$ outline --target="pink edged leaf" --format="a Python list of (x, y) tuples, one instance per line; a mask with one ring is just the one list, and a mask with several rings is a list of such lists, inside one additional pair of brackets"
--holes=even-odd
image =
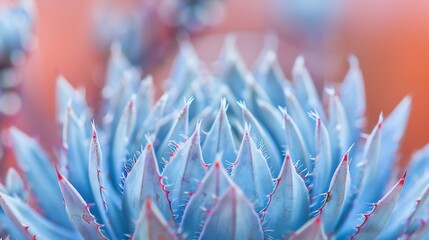
[(65, 206), (70, 219), (73, 223), (76, 229), (81, 235), (85, 239), (107, 239), (102, 233), (100, 228), (100, 224), (97, 223), (94, 217), (89, 210), (89, 206), (78, 192), (65, 177), (64, 177), (57, 171), (58, 177), (58, 181), (62, 194)]
[[(427, 227), (429, 219), (428, 213), (429, 209), (429, 186), (426, 186), (416, 201), (405, 205), (403, 202), (404, 198), (403, 194), (408, 180), (411, 178), (408, 174), (406, 183), (405, 183), (397, 204), (391, 217), (380, 237), (394, 237), (402, 239), (408, 239), (419, 236), (422, 231), (428, 232)], [(415, 188), (421, 189), (421, 184), (412, 187)], [(426, 176), (426, 182), (428, 179)], [(406, 210), (402, 210), (403, 207)], [(404, 216), (399, 215), (403, 214)]]
[(266, 237), (274, 239), (283, 239), (288, 237), (291, 232), (296, 230), (304, 224), (308, 220), (309, 214), (309, 198), (308, 191), (302, 178), (298, 174), (288, 153), (287, 153), (281, 170), (279, 176), (276, 181), (277, 183), (273, 192), (270, 196), (270, 201), (268, 206), (264, 211), (264, 229), (266, 229)]
[(305, 240), (309, 239), (314, 240), (326, 240), (328, 239), (324, 231), (323, 227), (321, 223), (322, 219), (321, 220), (321, 215), (319, 215), (310, 220), (294, 233), (292, 235), (290, 239), (293, 240)]
[(188, 136), (189, 114), (189, 108), (194, 99), (191, 98), (186, 101), (183, 107), (179, 113), (178, 113), (176, 118), (173, 124), (167, 134), (163, 139), (161, 144), (157, 150), (158, 153), (157, 156), (161, 171), (164, 167), (164, 163), (169, 160), (171, 151), (169, 144), (173, 143), (177, 143), (184, 138), (181, 136)]
[(100, 214), (103, 225), (105, 226), (107, 230), (108, 236), (113, 237), (115, 236), (115, 232), (114, 228), (118, 228), (122, 225), (112, 223), (111, 220), (115, 221), (119, 221), (119, 218), (110, 219), (107, 210), (107, 203), (105, 197), (105, 193), (104, 181), (101, 169), (102, 163), (102, 154), (98, 137), (96, 129), (94, 124), (92, 124), (92, 135), (90, 144), (89, 155), (89, 160), (88, 171), (90, 183), (91, 190), (94, 197), (95, 203), (98, 209), (98, 213)]
[(408, 122), (410, 116), (412, 99), (410, 96), (405, 96), (401, 101), (387, 117), (383, 123), (381, 140), (380, 149), (382, 149), (379, 154), (379, 162), (377, 172), (377, 177), (371, 182), (375, 183), (372, 188), (377, 192), (373, 193), (374, 197), (380, 198), (387, 189), (384, 183), (389, 181), (392, 177), (392, 170), (398, 162), (398, 153)]
[(406, 173), (396, 184), (383, 198), (373, 205), (373, 209), (368, 213), (363, 215), (363, 220), (362, 224), (357, 227), (358, 231), (352, 236), (352, 239), (375, 239), (381, 232), (384, 228), (386, 224), (391, 216), (400, 194), (405, 181)]
[[(373, 188), (373, 181), (369, 180), (377, 176), (377, 172), (376, 170), (378, 163), (380, 147), (382, 123), (384, 118), (380, 115), (378, 122), (371, 132), (365, 143), (363, 151), (363, 156), (360, 161), (354, 161), (350, 162), (351, 190), (347, 202), (346, 209), (349, 209), (345, 216), (355, 216), (369, 211), (371, 207), (368, 203), (379, 201), (380, 198), (373, 200), (372, 199), (368, 192)], [(347, 217), (342, 224), (341, 230), (339, 232), (339, 236), (349, 236), (353, 234), (355, 227), (359, 222), (359, 218), (353, 217)], [(365, 191), (361, 191), (361, 189), (365, 189)]]
[(51, 222), (41, 215), (36, 212), (20, 199), (9, 196), (3, 193), (0, 193), (0, 205), (3, 210), (11, 222), (15, 225), (16, 229), (19, 233), (15, 233), (21, 235), (20, 238), (27, 239), (79, 239), (79, 235), (68, 229), (62, 227)]
[(180, 231), (181, 235), (189, 239), (193, 239), (197, 238), (206, 219), (218, 199), (233, 183), (223, 166), (220, 160), (216, 160), (203, 179), (198, 189), (188, 203), (183, 215)]
[(277, 176), (281, 168), (282, 160), (278, 150), (274, 147), (276, 146), (272, 138), (268, 134), (264, 128), (262, 127), (258, 121), (253, 115), (246, 107), (243, 103), (238, 103), (242, 109), (243, 119), (245, 124), (248, 124), (252, 127), (248, 129), (248, 134), (257, 139), (257, 140), (262, 142), (264, 150), (268, 156), (266, 163), (268, 165), (273, 176)]
[(425, 222), (429, 221), (429, 217), (427, 213), (429, 210), (429, 176), (427, 173), (429, 170), (429, 145), (428, 145), (413, 155), (412, 160), (407, 172), (407, 177), (395, 208), (390, 219), (380, 237), (388, 239), (395, 239), (402, 235), (409, 236), (422, 226)]
[(237, 155), (237, 151), (230, 123), (229, 123), (226, 111), (228, 107), (224, 98), (221, 103), (220, 109), (216, 117), (214, 122), (209, 131), (202, 147), (204, 160), (208, 164), (212, 164), (214, 161), (217, 154), (221, 153), (222, 155), (223, 165), (227, 166), (234, 162)]
[(179, 147), (170, 160), (166, 165), (162, 174), (162, 180), (165, 187), (164, 189), (169, 192), (168, 197), (172, 207), (174, 216), (177, 222), (180, 222), (183, 215), (184, 208), (192, 195), (197, 189), (200, 181), (205, 175), (206, 171), (206, 165), (203, 160), (201, 147), (200, 144), (200, 122), (196, 128), (194, 133), (186, 142), (179, 146)]
[(128, 221), (129, 230), (132, 232), (134, 228), (134, 224), (137, 220), (139, 216), (138, 215), (141, 211), (143, 204), (146, 199), (150, 198), (153, 204), (159, 208), (160, 212), (167, 221), (171, 223), (174, 223), (173, 217), (169, 202), (167, 198), (167, 192), (163, 190), (163, 186), (160, 181), (161, 177), (159, 172), (158, 163), (155, 156), (152, 142), (149, 141), (144, 150), (140, 155), (136, 162), (127, 176), (125, 180), (122, 201), (122, 206), (125, 217)]
[(135, 230), (132, 236), (132, 239), (139, 240), (147, 240), (151, 239), (158, 240), (172, 240), (177, 239), (171, 231), (166, 221), (156, 206), (157, 205), (153, 203), (151, 198), (147, 198), (144, 203), (138, 219), (136, 225)]
[(209, 215), (200, 235), (199, 239), (209, 240), (222, 239), (263, 239), (263, 231), (258, 216), (250, 202), (246, 198), (239, 188), (233, 185), (223, 195), (217, 203)]
[(250, 136), (250, 127), (246, 124), (245, 132), (243, 138), (238, 154), (236, 162), (233, 163), (232, 178), (237, 185), (242, 189), (247, 198), (251, 201), (257, 211), (259, 211), (266, 207), (271, 193), (273, 189), (273, 181), (269, 167), (265, 158), (261, 150), (256, 145), (254, 141)]
[(324, 228), (325, 232), (329, 235), (335, 231), (338, 225), (350, 187), (350, 183), (349, 162), (348, 160), (349, 156), (349, 151), (347, 151), (342, 160), (339, 164), (331, 180), (328, 192), (326, 194), (326, 199), (323, 207), (321, 210), (321, 214)]

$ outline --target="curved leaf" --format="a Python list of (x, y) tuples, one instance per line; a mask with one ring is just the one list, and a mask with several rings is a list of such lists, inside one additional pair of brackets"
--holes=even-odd
[[(314, 114), (313, 116), (315, 120), (316, 124), (315, 129), (315, 147), (316, 156), (314, 160), (314, 170), (313, 175), (314, 187), (314, 191), (312, 195), (317, 198), (318, 195), (325, 193), (328, 189), (330, 180), (335, 169), (333, 166), (337, 165), (332, 161), (331, 150), (331, 144), (328, 132), (324, 124), (321, 119), (318, 115)], [(318, 204), (317, 202), (315, 206), (319, 207)]]
[[(119, 182), (121, 178), (124, 167), (125, 162), (127, 153), (127, 145), (129, 144), (129, 140), (134, 130), (136, 118), (136, 105), (135, 107), (136, 96), (133, 94), (126, 105), (119, 120), (115, 133), (113, 140), (113, 145), (111, 163), (109, 163), (111, 167), (110, 172), (112, 180), (115, 183)], [(113, 185), (117, 188), (118, 183)]]
[(16, 227), (21, 235), (21, 237), (25, 237), (28, 239), (35, 239), (36, 237), (42, 239), (79, 239), (79, 236), (72, 231), (55, 224), (49, 221), (45, 218), (37, 213), (26, 204), (19, 199), (11, 197), (3, 193), (0, 193), (0, 204), (6, 214), (11, 221)]
[(97, 207), (103, 223), (107, 229), (109, 237), (115, 238), (115, 232), (109, 218), (107, 214), (107, 204), (105, 198), (105, 192), (104, 181), (101, 170), (102, 158), (102, 154), (96, 130), (94, 124), (92, 124), (92, 136), (90, 145), (89, 156), (89, 160), (88, 171), (90, 182), (90, 186), (94, 197), (95, 203)]
[(308, 220), (309, 212), (309, 200), (308, 191), (302, 178), (298, 174), (288, 153), (287, 153), (274, 190), (270, 197), (270, 201), (268, 206), (264, 211), (264, 229), (266, 229), (266, 237), (274, 239), (284, 239), (288, 237), (291, 232), (296, 230), (304, 224)]
[(202, 155), (200, 143), (200, 124), (198, 124), (194, 133), (184, 144), (180, 146), (174, 155), (165, 167), (161, 177), (165, 186), (165, 190), (169, 191), (168, 197), (170, 201), (174, 216), (177, 222), (180, 222), (182, 218), (184, 209), (191, 195), (197, 190), (200, 180), (204, 177), (206, 170)]
[(58, 181), (62, 194), (65, 206), (68, 213), (70, 219), (73, 223), (75, 227), (84, 239), (101, 239), (108, 240), (102, 233), (100, 228), (100, 224), (96, 223), (95, 219), (89, 210), (89, 206), (84, 200), (77, 190), (71, 185), (69, 181), (65, 178), (57, 171), (58, 177)]
[(246, 127), (242, 142), (239, 150), (236, 162), (233, 165), (232, 174), (232, 178), (237, 185), (241, 188), (247, 197), (254, 205), (257, 211), (262, 210), (267, 204), (269, 199), (268, 197), (273, 189), (273, 182), (269, 168), (261, 150), (257, 148), (257, 147), (250, 135), (250, 130), (247, 124)]
[(183, 215), (180, 231), (187, 239), (193, 239), (197, 238), (206, 219), (210, 211), (214, 206), (219, 197), (233, 184), (228, 174), (223, 167), (220, 160), (216, 160), (201, 182), (199, 187), (188, 203)]
[(368, 213), (363, 215), (364, 219), (361, 225), (357, 227), (358, 231), (352, 236), (352, 239), (375, 239), (380, 233), (383, 229), (385, 225), (388, 221), (392, 213), (398, 199), (405, 180), (405, 174), (390, 191), (379, 201), (373, 205), (373, 209)]
[(181, 111), (178, 113), (177, 117), (174, 122), (167, 135), (163, 140), (158, 150), (158, 154), (157, 156), (161, 171), (164, 168), (165, 162), (169, 160), (171, 151), (172, 150), (168, 148), (170, 143), (179, 143), (183, 136), (188, 136), (189, 112), (189, 108), (193, 100), (191, 97), (185, 104)]
[[(167, 198), (167, 194), (164, 190), (160, 180), (161, 176), (160, 175), (157, 161), (153, 150), (153, 146), (151, 142), (149, 142), (133, 166), (126, 179), (124, 184), (124, 188), (122, 200), (122, 207), (125, 218), (129, 225), (135, 222), (139, 216), (138, 215), (141, 211), (144, 201), (149, 198), (151, 199), (152, 203), (156, 205), (165, 219), (169, 222), (174, 222), (170, 205)], [(130, 228), (133, 229), (134, 225)]]
[(200, 235), (199, 239), (209, 240), (213, 239), (263, 239), (263, 233), (261, 225), (257, 215), (252, 205), (245, 197), (241, 191), (233, 185), (221, 198), (213, 209), (209, 215)]
[(350, 187), (349, 164), (348, 160), (349, 156), (349, 151), (347, 151), (342, 160), (338, 166), (332, 178), (330, 183), (329, 190), (326, 195), (326, 199), (323, 207), (321, 210), (321, 214), (323, 222), (324, 229), (327, 234), (330, 235), (335, 231), (338, 225), (340, 220), (341, 214), (343, 210), (345, 201), (349, 191)]
[[(382, 115), (380, 115), (378, 122), (371, 132), (365, 143), (362, 156), (355, 161), (351, 162), (350, 166), (351, 184), (351, 190), (346, 205), (347, 212), (342, 216), (345, 218), (339, 234), (341, 236), (351, 236), (354, 232), (354, 228), (359, 222), (359, 218), (352, 217), (369, 211), (371, 207), (368, 203), (375, 202), (379, 200), (371, 200), (367, 192), (373, 185), (370, 179), (377, 175), (376, 169), (378, 162), (380, 147), (382, 123), (383, 119)], [(365, 191), (361, 191), (361, 189), (365, 189)], [(347, 216), (351, 217), (346, 218)]]

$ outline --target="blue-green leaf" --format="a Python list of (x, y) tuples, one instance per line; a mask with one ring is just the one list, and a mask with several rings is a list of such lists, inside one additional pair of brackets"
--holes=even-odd
[(212, 164), (214, 161), (217, 154), (220, 153), (222, 154), (223, 165), (228, 166), (235, 161), (237, 155), (237, 151), (230, 124), (226, 112), (228, 107), (224, 98), (221, 103), (220, 109), (212, 126), (209, 131), (202, 147), (204, 160), (208, 164)]
[(84, 131), (84, 127), (83, 123), (79, 120), (72, 108), (68, 106), (63, 125), (63, 132), (62, 136), (64, 149), (68, 167), (68, 174), (70, 181), (84, 198), (86, 201), (90, 201), (93, 199), (90, 187), (88, 183), (89, 182), (88, 171), (88, 159), (87, 155), (88, 143)]
[(20, 199), (25, 201), (27, 197), (27, 195), (26, 191), (24, 187), (24, 183), (22, 179), (18, 173), (14, 168), (9, 168), (6, 174), (6, 187), (5, 191), (11, 196), (16, 197)]
[(272, 138), (268, 134), (264, 128), (262, 127), (258, 121), (253, 115), (246, 107), (244, 104), (240, 103), (240, 107), (242, 108), (243, 114), (243, 119), (245, 124), (248, 124), (252, 127), (249, 129), (249, 134), (256, 138), (257, 141), (262, 141), (257, 143), (262, 145), (261, 146), (267, 155), (267, 159), (266, 163), (267, 163), (273, 176), (277, 176), (280, 170), (282, 164), (282, 160), (278, 150), (275, 148), (275, 144)]
[(258, 217), (251, 203), (246, 198), (242, 192), (235, 186), (232, 186), (220, 199), (209, 215), (200, 235), (199, 239), (209, 240), (222, 239), (263, 239), (263, 231)]
[(381, 232), (385, 226), (391, 216), (398, 199), (405, 180), (405, 174), (388, 193), (379, 201), (373, 205), (373, 209), (368, 213), (363, 215), (363, 222), (357, 227), (358, 231), (352, 236), (352, 239), (375, 239)]
[(168, 224), (159, 211), (156, 205), (152, 203), (152, 198), (147, 198), (144, 203), (138, 219), (136, 225), (135, 230), (132, 236), (132, 239), (141, 240), (150, 240), (154, 239), (159, 240), (172, 240), (176, 239), (176, 238), (169, 228)]
[(222, 165), (220, 160), (216, 160), (201, 182), (199, 187), (188, 203), (183, 216), (180, 229), (181, 235), (188, 239), (193, 239), (197, 238), (208, 215), (218, 199), (233, 183), (228, 174)]
[(151, 142), (149, 142), (139, 157), (126, 178), (124, 185), (124, 190), (122, 200), (122, 205), (125, 219), (127, 219), (128, 226), (132, 226), (130, 230), (135, 229), (132, 225), (137, 219), (145, 200), (150, 198), (153, 204), (155, 204), (159, 209), (164, 218), (169, 222), (174, 223), (171, 208), (167, 198), (167, 194), (164, 190), (160, 180), (161, 176), (160, 175), (157, 161), (153, 150), (153, 146)]
[(292, 235), (291, 240), (303, 240), (307, 239), (316, 240), (326, 240), (328, 239), (324, 231), (323, 227), (321, 223), (321, 216), (319, 215), (310, 220), (294, 233)]
[(261, 149), (258, 149), (254, 141), (250, 136), (251, 131), (247, 125), (245, 131), (243, 138), (238, 154), (236, 162), (233, 165), (232, 174), (232, 178), (237, 185), (241, 188), (247, 197), (254, 205), (256, 210), (260, 211), (268, 204), (269, 196), (273, 189), (273, 182), (269, 168)]
[(38, 205), (47, 219), (48, 219), (56, 224), (67, 227), (71, 227), (61, 200), (61, 193), (56, 181), (56, 174), (54, 169), (51, 164), (50, 160), (39, 144), (34, 140), (16, 128), (12, 128), (10, 131), (15, 154), (17, 161), (21, 169), (23, 170), (25, 178), (29, 185), (37, 201)]
[(284, 239), (291, 236), (289, 234), (296, 230), (304, 224), (308, 220), (309, 214), (309, 197), (307, 188), (302, 178), (298, 174), (288, 153), (287, 153), (279, 175), (276, 181), (277, 183), (275, 188), (272, 194), (270, 194), (270, 201), (268, 206), (264, 211), (264, 229), (266, 229), (266, 237), (274, 239)]
[(162, 142), (158, 150), (158, 154), (157, 156), (161, 171), (164, 168), (165, 162), (168, 162), (171, 153), (177, 149), (170, 149), (170, 144), (177, 145), (183, 138), (182, 136), (188, 136), (189, 114), (189, 108), (193, 100), (191, 97), (189, 100), (185, 102), (184, 106), (178, 114), (173, 124), (170, 128), (168, 133)]
[(329, 189), (326, 195), (326, 199), (323, 208), (321, 209), (321, 213), (323, 222), (323, 226), (326, 233), (330, 235), (335, 231), (340, 222), (339, 222), (346, 198), (350, 189), (350, 184), (349, 161), (348, 162), (349, 155), (349, 151), (347, 151), (342, 160), (339, 164), (331, 180), (330, 184)]
[[(8, 217), (18, 230), (21, 235), (19, 238), (32, 239), (38, 238), (43, 239), (79, 239), (78, 235), (72, 231), (54, 223), (49, 221), (41, 215), (37, 213), (26, 204), (19, 199), (11, 197), (3, 193), (0, 193), (0, 205)], [(68, 219), (67, 214), (65, 217), (67, 221)]]
[(73, 187), (69, 181), (58, 172), (58, 181), (62, 194), (65, 206), (70, 219), (74, 225), (76, 229), (84, 239), (101, 239), (108, 240), (102, 233), (100, 228), (100, 224), (97, 223), (94, 217), (89, 210), (89, 206), (82, 197), (77, 190)]
[(198, 124), (192, 136), (184, 143), (180, 146), (166, 165), (162, 174), (163, 182), (165, 186), (165, 190), (169, 191), (169, 195), (168, 195), (173, 211), (174, 216), (177, 222), (181, 221), (185, 207), (190, 197), (197, 189), (200, 181), (204, 176), (206, 172), (205, 164), (203, 160), (201, 147), (200, 144), (200, 124)]

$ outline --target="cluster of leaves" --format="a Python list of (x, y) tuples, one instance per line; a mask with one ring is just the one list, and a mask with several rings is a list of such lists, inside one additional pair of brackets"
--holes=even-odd
[(355, 57), (350, 57), (350, 68), (343, 83), (331, 85), (319, 96), (302, 57), (298, 57), (292, 71), (292, 82), (283, 75), (273, 50), (264, 50), (252, 74), (248, 71), (232, 41), (228, 38), (215, 70), (209, 72), (188, 43), (183, 43), (169, 79), (169, 89), (155, 102), (153, 81), (149, 76), (140, 82), (140, 74), (117, 49), (112, 54), (103, 91), (104, 105), (98, 116), (102, 119), (97, 125), (91, 122), (93, 115), (82, 93), (75, 89), (62, 78), (58, 78), (58, 120), (62, 127), (62, 149), (57, 152), (57, 170), (48, 156), (36, 141), (14, 127), (11, 132), (18, 163), (24, 175), (25, 181), (11, 168), (0, 191), (1, 221), (9, 234), (17, 238), (66, 239), (120, 239), (124, 238), (147, 239), (343, 239), (349, 237), (357, 239), (421, 239), (428, 234), (429, 178), (428, 171), (429, 146), (413, 156), (406, 178), (396, 166), (397, 153), (409, 115), (411, 100), (407, 96), (385, 120), (382, 116), (368, 136), (364, 134), (366, 105), (362, 75)]

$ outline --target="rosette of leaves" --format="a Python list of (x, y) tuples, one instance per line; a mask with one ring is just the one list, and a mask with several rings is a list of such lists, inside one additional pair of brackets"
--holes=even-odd
[[(170, 87), (158, 100), (154, 100), (154, 86), (150, 76), (141, 80), (139, 72), (118, 52), (112, 56), (103, 93), (104, 106), (95, 113), (87, 105), (83, 93), (75, 89), (63, 78), (58, 78), (58, 120), (62, 128), (62, 149), (57, 149), (55, 162), (35, 140), (16, 128), (10, 130), (21, 175), (10, 168), (0, 194), (1, 222), (13, 238), (67, 239), (349, 239), (423, 239), (429, 232), (428, 217), (428, 146), (415, 154), (406, 174), (397, 166), (398, 150), (409, 117), (411, 98), (405, 97), (387, 118), (381, 115), (378, 122), (366, 135), (365, 111), (366, 105), (362, 75), (355, 57), (350, 57), (350, 69), (342, 83), (328, 85), (322, 95), (317, 91), (301, 56), (297, 58), (289, 81), (282, 73), (274, 50), (264, 50), (252, 73), (247, 69), (233, 43), (228, 40), (216, 67), (210, 70), (201, 62), (189, 43), (183, 43), (169, 79)], [(93, 117), (101, 120), (94, 124)]]

